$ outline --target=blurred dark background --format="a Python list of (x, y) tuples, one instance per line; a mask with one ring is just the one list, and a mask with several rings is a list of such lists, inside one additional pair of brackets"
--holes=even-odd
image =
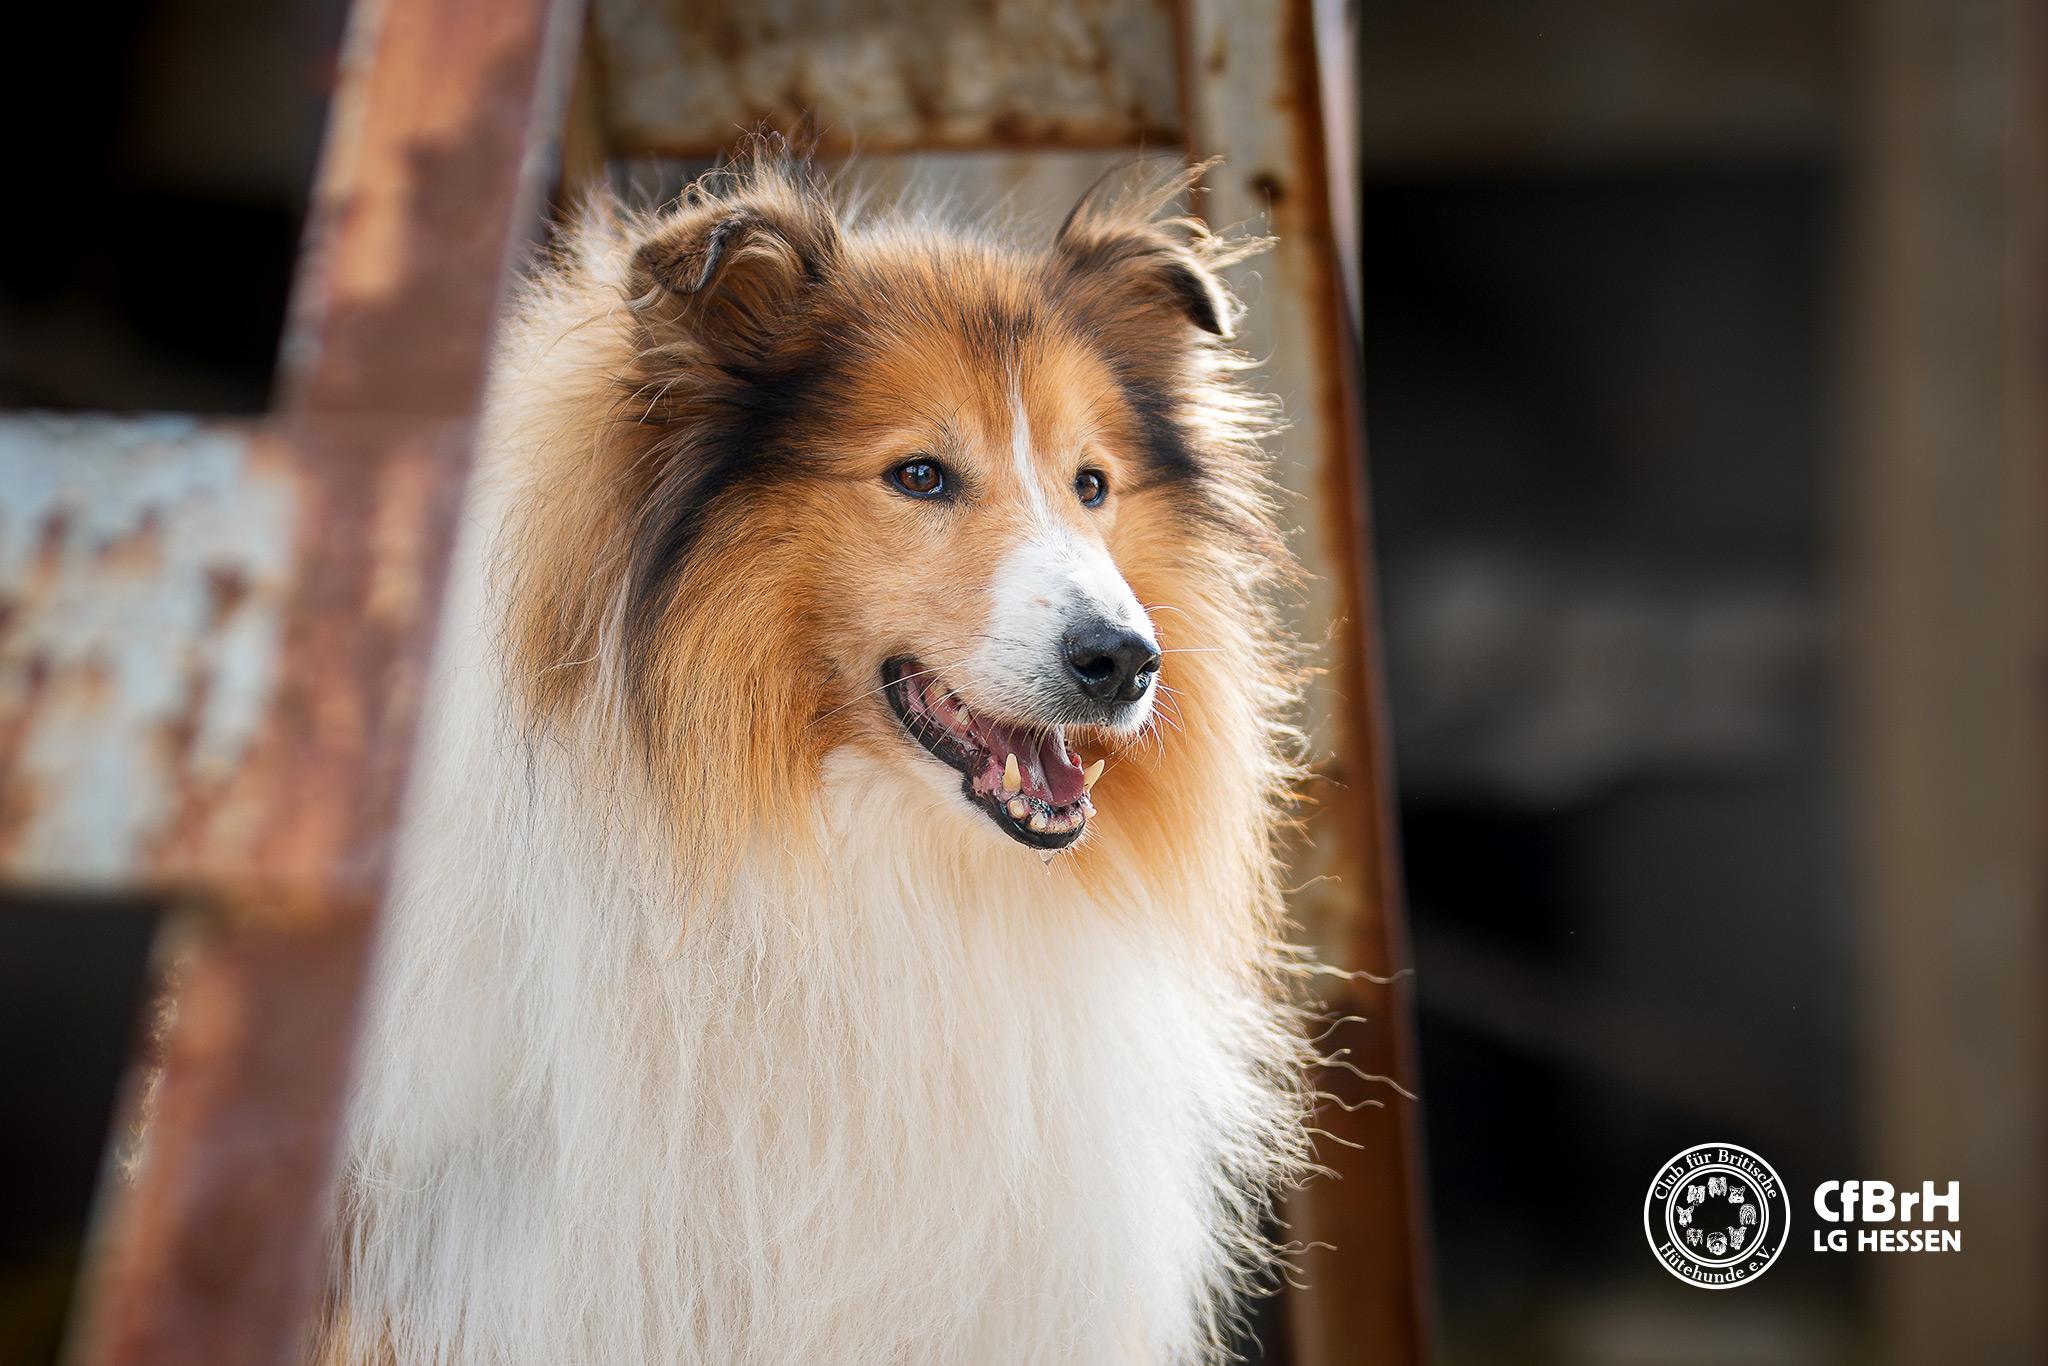
[(159, 922), (159, 909), (147, 902), (11, 895), (0, 899), (0, 1078), (4, 1078), (6, 1122), (0, 1128), (0, 1257), (0, 1366), (39, 1366), (56, 1360), (98, 1184), (123, 1147), (116, 1107), (128, 1060), (144, 1039), (149, 1023), (142, 1003), (148, 960)]
[[(2024, 747), (2032, 734), (2031, 531), (1977, 583), (1943, 577), (1960, 548), (2003, 535), (2001, 502), (2029, 495), (2040, 428), (1999, 452), (1970, 444), (1976, 404), (2039, 411), (1996, 381), (1934, 380), (1951, 358), (1992, 367), (2007, 294), (2039, 282), (1996, 218), (2013, 200), (1981, 197), (2015, 118), (2028, 117), (1983, 14), (1929, 22), (1905, 6), (1360, 0), (1365, 406), (1406, 879), (1414, 945), (1443, 1360), (1456, 1363), (1778, 1363), (2039, 1359), (2024, 1285), (2009, 1282), (1968, 1309), (1936, 1287), (2006, 1274), (1992, 1208), (2039, 1188), (2038, 1040), (1971, 1077), (1969, 996), (2039, 1027), (2038, 814), (2030, 779), (1984, 746), (1930, 767), (1969, 707)], [(1659, 1272), (1645, 1246), (1640, 1210), (1651, 1174), (1670, 1154), (1702, 1141), (1735, 1141), (1766, 1155), (1791, 1187), (1793, 1242), (1765, 1279), (1707, 1296)], [(1965, 1253), (1948, 1264), (1814, 1253), (1813, 1187), (1853, 1178), (1965, 1180)], [(2009, 835), (1978, 848), (1887, 839), (1892, 799), (1998, 807)], [(1901, 892), (1906, 875), (1936, 888), (1992, 857), (2009, 892), (1941, 932), (1955, 902)], [(1952, 651), (1942, 685), (1912, 689), (1913, 659)], [(1942, 984), (1950, 999), (1908, 1002), (1891, 987), (1914, 976)], [(2006, 615), (1956, 631), (1980, 593)], [(1958, 935), (2000, 948), (1954, 953)]]
[[(1617, 1319), (1662, 1338), (1657, 1300), (1697, 1293), (1649, 1280), (1637, 1206), (1651, 1166), (1692, 1142), (1727, 1138), (1768, 1154), (1783, 1172), (1858, 1171), (1851, 929), (1846, 891), (1832, 531), (1835, 177), (1824, 163), (1562, 166), (1551, 173), (1389, 174), (1369, 181), (1365, 207), (1368, 391), (1403, 836), (1416, 955), (1447, 1350), (1518, 1360), (1643, 1360), (1613, 1343)], [(1743, 1360), (1815, 1361), (1854, 1318), (1852, 1263), (1840, 1258), (1745, 1289), (1745, 1311), (1770, 1297), (1802, 1328)], [(1575, 1191), (1576, 1220), (1530, 1190)], [(1697, 1338), (1698, 1361), (1735, 1358)]]
[(116, 0), (105, 6), (26, 4), (9, 17), (15, 73), (0, 101), (10, 127), (25, 131), (10, 147), (15, 198), (0, 219), (0, 409), (253, 413), (265, 409), (347, 7), (344, 0)]

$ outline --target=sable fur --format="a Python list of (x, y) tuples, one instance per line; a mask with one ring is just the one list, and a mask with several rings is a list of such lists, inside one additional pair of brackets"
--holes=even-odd
[[(1293, 568), (1276, 531), (1258, 443), (1272, 417), (1223, 343), (1237, 308), (1215, 272), (1251, 248), (1162, 215), (1187, 175), (1083, 202), (1050, 245), (1028, 249), (907, 212), (853, 223), (805, 168), (763, 147), (653, 217), (594, 206), (520, 291), (498, 355), (354, 1104), (322, 1361), (398, 1363), (1174, 1363), (1210, 1360), (1242, 1282), (1267, 1256), (1257, 1225), (1272, 1191), (1304, 1166), (1299, 1031), (1283, 996), (1274, 833), (1292, 774), (1294, 659), (1269, 600)], [(1044, 865), (961, 802), (955, 776), (913, 746), (875, 693), (878, 662), (904, 650), (945, 663), (984, 627), (1024, 501), (995, 451), (1028, 445), (1052, 488), (1078, 453), (1112, 471), (1113, 508), (1052, 512), (1112, 556), (1167, 651), (1160, 709), (1144, 734), (1090, 737), (1110, 762), (1083, 842)], [(887, 461), (942, 441), (976, 480), (974, 500), (942, 515), (880, 489)]]

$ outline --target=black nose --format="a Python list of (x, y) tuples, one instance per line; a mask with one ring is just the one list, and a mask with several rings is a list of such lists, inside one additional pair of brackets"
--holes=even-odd
[(1142, 634), (1099, 620), (1070, 632), (1065, 639), (1065, 654), (1068, 670), (1085, 696), (1100, 702), (1134, 702), (1143, 696), (1161, 662), (1154, 644)]

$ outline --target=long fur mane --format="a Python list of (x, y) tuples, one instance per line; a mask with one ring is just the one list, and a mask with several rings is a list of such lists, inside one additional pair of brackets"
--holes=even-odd
[[(1051, 244), (1027, 249), (905, 211), (854, 222), (804, 167), (762, 147), (656, 215), (594, 204), (522, 287), (502, 333), (363, 1054), (318, 1357), (331, 1363), (1193, 1363), (1216, 1357), (1240, 1293), (1272, 1255), (1259, 1229), (1275, 1190), (1304, 1171), (1301, 1029), (1287, 999), (1276, 838), (1294, 774), (1296, 662), (1271, 600), (1292, 579), (1258, 445), (1274, 417), (1223, 340), (1236, 307), (1215, 272), (1253, 248), (1169, 215), (1188, 174), (1084, 201)], [(843, 620), (822, 429), (855, 373), (916, 328), (940, 329), (994, 355), (1044, 339), (1098, 357), (1123, 396), (1151, 502), (1116, 550), (1119, 567), (1157, 618), (1170, 690), (1156, 727), (1118, 753), (1087, 840), (1046, 863), (1015, 846), (931, 838), (963, 819), (873, 736), (872, 682), (832, 663)]]

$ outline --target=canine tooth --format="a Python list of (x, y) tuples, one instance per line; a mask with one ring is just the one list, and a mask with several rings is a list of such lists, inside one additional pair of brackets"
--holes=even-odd
[(1047, 830), (1049, 823), (1048, 818), (1043, 811), (1034, 811), (1031, 815), (1028, 823), (1030, 829), (1036, 832), (1043, 832)]
[(1016, 755), (1012, 753), (1006, 756), (1003, 778), (1003, 790), (1009, 794), (1017, 794), (1021, 789), (1021, 776), (1019, 764)]
[(1083, 773), (1083, 780), (1084, 792), (1090, 790), (1102, 774), (1106, 765), (1106, 760), (1099, 758), (1087, 766)]
[(1021, 795), (1012, 797), (1007, 805), (1008, 812), (1013, 819), (1023, 820), (1030, 811), (1030, 805)]

